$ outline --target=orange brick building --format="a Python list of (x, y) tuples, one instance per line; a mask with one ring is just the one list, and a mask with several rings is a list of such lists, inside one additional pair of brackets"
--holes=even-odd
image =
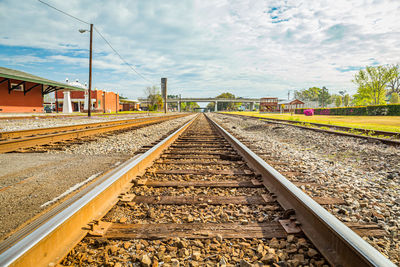
[(6, 68), (0, 66), (0, 112), (13, 112), (17, 113), (32, 112), (43, 112), (43, 96), (49, 93), (63, 89), (64, 90), (73, 91), (70, 93), (80, 93), (75, 91), (81, 91), (84, 89), (53, 81), (20, 71)]

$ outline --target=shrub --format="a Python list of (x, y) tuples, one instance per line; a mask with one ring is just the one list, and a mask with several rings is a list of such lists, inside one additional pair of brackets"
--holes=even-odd
[(307, 116), (313, 116), (314, 114), (314, 110), (312, 109), (306, 109), (305, 111), (304, 109), (304, 114)]
[[(400, 104), (390, 104), (386, 105), (375, 105), (367, 106), (349, 107), (327, 108), (319, 108), (313, 109), (313, 115), (343, 115), (366, 116), (400, 116)], [(310, 109), (296, 109), (294, 114), (305, 114), (305, 111)]]

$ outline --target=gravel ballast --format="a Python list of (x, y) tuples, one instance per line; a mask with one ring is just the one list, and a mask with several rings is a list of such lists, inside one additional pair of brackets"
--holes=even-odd
[(134, 130), (102, 137), (96, 137), (96, 140), (81, 145), (77, 144), (67, 147), (62, 150), (50, 150), (46, 153), (12, 153), (0, 154), (0, 201), (2, 205), (0, 212), (0, 239), (4, 238), (14, 230), (48, 208), (59, 203), (86, 184), (96, 179), (106, 172), (114, 168), (124, 161), (130, 158), (143, 146), (159, 140), (166, 134), (176, 129), (195, 116), (191, 115), (186, 117), (176, 119)]
[(60, 151), (54, 150), (49, 153), (62, 154), (73, 154), (94, 155), (98, 154), (115, 155), (134, 155), (134, 153), (144, 145), (148, 145), (156, 141), (166, 134), (182, 125), (191, 119), (194, 115), (184, 117), (145, 127), (109, 136), (98, 137), (95, 142), (88, 142), (83, 144), (73, 145)]
[(400, 170), (400, 148), (379, 143), (372, 143), (361, 139), (311, 131), (288, 126), (278, 126), (244, 118), (240, 118), (219, 114), (210, 114), (212, 118), (236, 136), (251, 143), (251, 148), (256, 151), (263, 152), (259, 155), (280, 172), (298, 172), (302, 174), (287, 177), (290, 181), (314, 183), (318, 186), (301, 186), (302, 190), (311, 196), (327, 196), (345, 199), (346, 205), (331, 205), (326, 208), (339, 219), (344, 222), (375, 223), (385, 230), (387, 235), (380, 238), (367, 237), (363, 238), (396, 264), (400, 263)]

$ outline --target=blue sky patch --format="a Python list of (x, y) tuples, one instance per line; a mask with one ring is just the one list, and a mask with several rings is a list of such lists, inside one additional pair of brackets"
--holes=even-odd
[[(127, 1), (121, 0), (75, 1), (51, 0), (52, 5), (85, 21), (90, 21), (123, 57), (128, 62), (147, 79), (143, 79), (123, 63), (96, 31), (94, 35), (93, 86), (102, 89), (113, 89), (130, 98), (143, 97), (144, 88), (153, 84), (159, 86), (161, 77), (168, 77), (169, 94), (180, 94), (184, 97), (194, 96), (213, 96), (229, 91), (238, 96), (261, 97), (268, 96), (287, 97), (288, 88), (300, 90), (314, 86), (329, 85), (333, 93), (339, 89), (357, 90), (352, 82), (353, 72), (367, 65), (392, 64), (400, 63), (398, 43), (400, 39), (400, 23), (392, 23), (398, 20), (396, 10), (400, 10), (400, 1), (387, 0), (369, 1), (360, 5), (358, 0), (350, 0), (344, 5), (329, 1), (255, 1), (252, 5), (242, 1), (226, 0), (217, 4), (213, 1), (162, 1)], [(78, 30), (88, 26), (36, 1), (0, 0), (0, 23), (2, 30), (0, 41), (0, 66), (23, 70), (52, 80), (64, 81), (67, 76), (70, 80), (78, 79), (83, 82), (88, 81), (88, 56), (89, 34), (80, 34)]]
[(335, 68), (337, 70), (341, 72), (344, 72), (357, 71), (364, 68), (365, 67), (355, 66), (349, 66), (345, 67), (341, 67)]

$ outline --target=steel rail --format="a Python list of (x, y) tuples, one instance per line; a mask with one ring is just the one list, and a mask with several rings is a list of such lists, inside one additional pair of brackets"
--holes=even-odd
[(345, 225), (287, 179), (262, 159), (214, 121), (210, 117), (206, 116), (215, 127), (244, 158), (251, 167), (262, 175), (263, 183), (269, 191), (275, 194), (279, 203), (286, 209), (293, 209), (304, 233), (313, 243), (327, 260), (334, 266), (396, 266), (394, 264)]
[[(400, 145), (400, 140), (392, 139), (381, 138), (372, 136), (367, 136), (346, 132), (340, 132), (332, 130), (328, 130), (319, 128), (309, 127), (302, 125), (298, 125), (299, 122), (295, 122), (286, 120), (274, 119), (243, 115), (220, 113), (222, 114), (235, 117), (242, 118), (246, 118), (259, 120), (268, 123), (278, 124), (280, 125), (291, 126), (303, 129), (312, 130), (312, 131), (328, 133), (337, 135), (353, 137), (357, 138), (366, 139), (372, 141), (379, 141), (386, 144), (391, 145), (396, 145), (394, 146)], [(353, 128), (349, 127), (339, 126), (324, 124), (313, 123), (309, 123), (309, 124), (322, 127), (328, 127), (334, 129), (349, 131), (351, 130), (360, 131), (364, 131), (365, 133), (374, 132), (379, 135), (382, 135), (399, 138), (400, 137), (400, 133), (394, 132), (369, 130), (360, 128)]]
[[(132, 119), (117, 120), (92, 123), (80, 124), (63, 126), (43, 128), (31, 129), (24, 130), (10, 131), (0, 132), (0, 139), (9, 139), (36, 135), (52, 133), (56, 133), (66, 131), (82, 129), (90, 128), (109, 125), (120, 124), (131, 122), (138, 122), (147, 120), (153, 118), (159, 118), (158, 117), (147, 117)], [(170, 117), (169, 115), (165, 117)]]
[(138, 157), (132, 158), (106, 175), (105, 180), (76, 201), (44, 223), (0, 254), (0, 266), (45, 266), (54, 265), (59, 261), (85, 236), (89, 229), (83, 228), (91, 222), (104, 216), (118, 200), (118, 196), (129, 189), (132, 178), (144, 173), (145, 169), (186, 130), (198, 116), (197, 116), (143, 154)]
[(17, 149), (25, 148), (57, 142), (73, 139), (79, 138), (92, 135), (135, 127), (140, 126), (156, 123), (185, 116), (188, 116), (188, 114), (181, 115), (164, 116), (148, 118), (142, 120), (113, 125), (108, 125), (78, 130), (72, 130), (64, 132), (58, 133), (53, 133), (18, 139), (14, 139), (2, 141), (0, 141), (0, 153), (15, 151)]

